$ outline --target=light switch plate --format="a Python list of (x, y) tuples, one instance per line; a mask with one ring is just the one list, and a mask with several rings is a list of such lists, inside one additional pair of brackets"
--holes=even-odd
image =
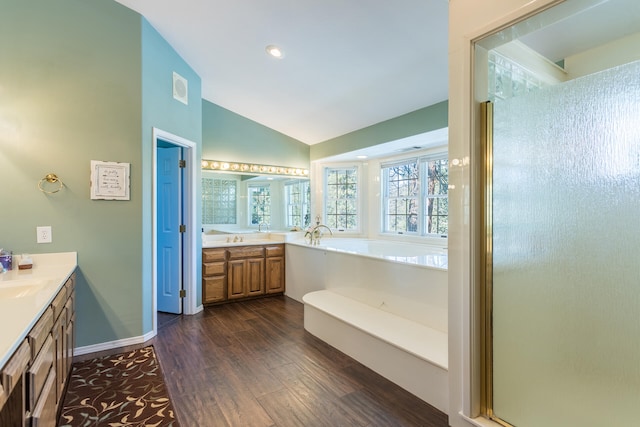
[(51, 243), (52, 241), (52, 233), (51, 226), (38, 226), (36, 230), (37, 230), (37, 243)]

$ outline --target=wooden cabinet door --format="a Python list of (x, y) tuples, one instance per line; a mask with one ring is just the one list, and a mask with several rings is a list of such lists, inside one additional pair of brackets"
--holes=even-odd
[(246, 295), (245, 280), (246, 282), (245, 273), (245, 268), (246, 260), (229, 260), (227, 267), (227, 276), (228, 298), (233, 299), (245, 297)]
[(51, 369), (48, 376), (41, 394), (41, 396), (31, 415), (30, 425), (33, 427), (50, 427), (56, 425), (57, 406), (56, 405), (56, 373), (55, 369)]
[(203, 277), (203, 303), (210, 303), (222, 301), (226, 300), (226, 276), (222, 275), (207, 277)]
[(279, 256), (281, 257), (272, 257), (266, 258), (266, 293), (273, 293), (284, 292), (285, 288), (285, 271), (284, 267), (285, 261), (285, 257)]
[(65, 339), (66, 348), (65, 359), (65, 368), (63, 373), (68, 381), (69, 376), (72, 369), (73, 357), (73, 353), (75, 346), (75, 314), (72, 314), (69, 319), (67, 325), (65, 333), (66, 334)]
[(264, 258), (253, 258), (246, 260), (246, 295), (250, 296), (261, 295), (265, 293), (265, 280), (264, 267), (265, 263)]

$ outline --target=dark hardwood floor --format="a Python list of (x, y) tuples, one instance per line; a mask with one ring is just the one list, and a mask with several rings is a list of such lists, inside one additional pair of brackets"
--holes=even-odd
[(211, 307), (194, 316), (182, 316), (161, 326), (156, 337), (151, 342), (155, 347), (179, 421), (183, 427), (226, 426), (238, 427), (261, 426), (404, 426), (447, 427), (449, 422), (446, 415), (306, 332), (303, 327), (303, 304), (287, 297), (279, 296)]

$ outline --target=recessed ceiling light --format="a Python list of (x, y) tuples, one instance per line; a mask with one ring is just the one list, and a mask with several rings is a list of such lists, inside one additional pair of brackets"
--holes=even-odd
[(265, 49), (267, 53), (273, 57), (278, 59), (282, 59), (284, 57), (284, 53), (281, 48), (275, 45), (268, 45)]
[(355, 156), (359, 159), (365, 159), (369, 157), (365, 155), (357, 155), (359, 156)]

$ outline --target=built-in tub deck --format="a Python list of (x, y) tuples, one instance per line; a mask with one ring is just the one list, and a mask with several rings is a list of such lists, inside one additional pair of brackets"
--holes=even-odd
[(287, 295), (304, 303), (304, 326), (307, 331), (365, 365), (443, 412), (448, 412), (448, 308), (447, 249), (425, 245), (368, 239), (326, 238), (318, 245), (310, 245), (302, 241), (286, 242), (287, 267)]

